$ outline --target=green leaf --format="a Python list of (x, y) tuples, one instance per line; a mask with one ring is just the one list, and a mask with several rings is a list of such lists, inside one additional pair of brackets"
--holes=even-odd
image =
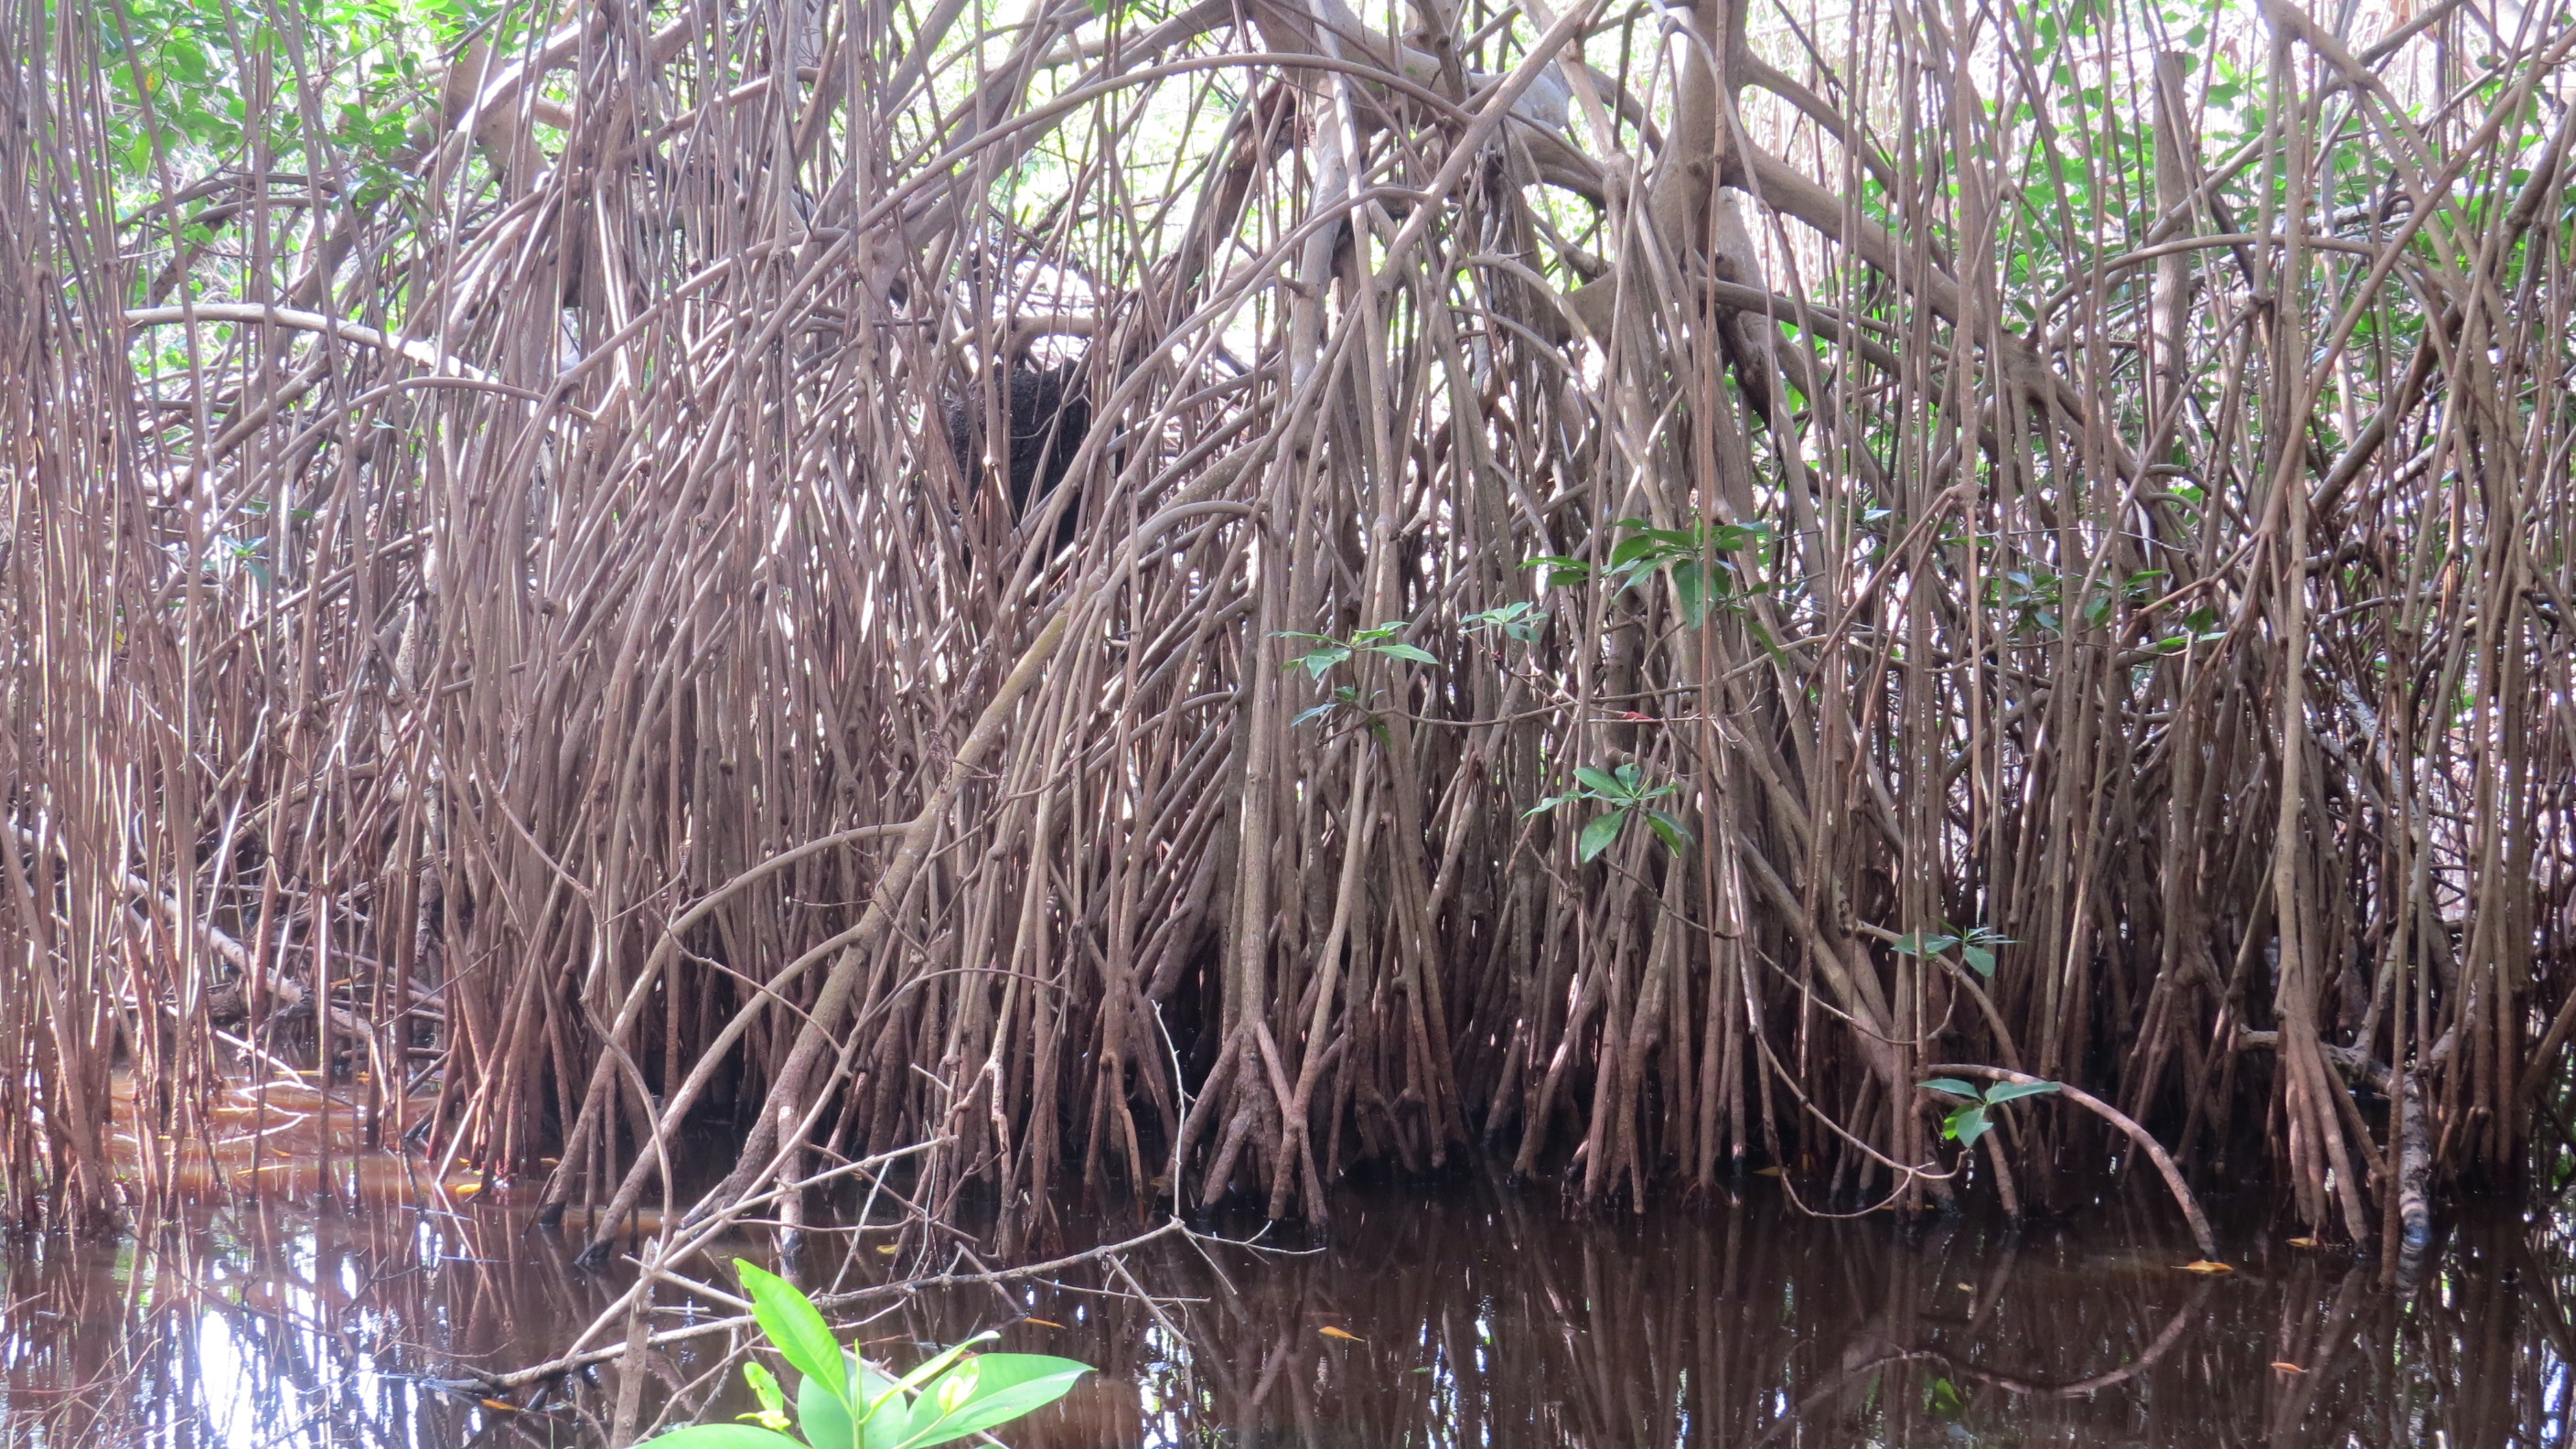
[(2059, 1092), (2063, 1084), (2053, 1081), (1999, 1083), (1987, 1089), (1984, 1100), (1989, 1105), (1996, 1105), (2026, 1097)]
[(675, 1429), (648, 1442), (657, 1449), (783, 1449), (800, 1449), (797, 1440), (772, 1430), (746, 1424), (704, 1424)]
[(862, 1425), (862, 1449), (896, 1449), (904, 1443), (909, 1432), (908, 1409), (902, 1395), (898, 1393), (892, 1396), (894, 1400)]
[(1694, 839), (1691, 833), (1676, 817), (1660, 809), (1650, 809), (1645, 812), (1649, 824), (1668, 849), (1678, 856), (1687, 851)]
[(1615, 775), (1598, 767), (1578, 766), (1574, 772), (1576, 780), (1598, 795), (1615, 797), (1627, 793)]
[(892, 1449), (904, 1438), (908, 1417), (908, 1402), (897, 1381), (862, 1358), (857, 1365), (860, 1449)]
[(1970, 945), (1962, 947), (1962, 956), (1967, 966), (1989, 981), (1994, 977), (1997, 967), (1997, 957), (1994, 951), (1983, 946)]
[(1551, 587), (1563, 588), (1582, 583), (1590, 576), (1590, 566), (1583, 561), (1569, 556), (1551, 555), (1533, 559), (1524, 564), (1523, 568), (1545, 568), (1549, 570), (1547, 581)]
[(1508, 636), (1525, 641), (1535, 637), (1535, 629), (1530, 621), (1533, 605), (1527, 602), (1518, 602), (1466, 615), (1461, 626), (1468, 631), (1499, 629)]
[[(766, 1366), (755, 1360), (746, 1362), (743, 1367), (744, 1376), (761, 1406), (755, 1413), (736, 1416), (740, 1420), (760, 1425), (771, 1430), (783, 1432), (791, 1426), (791, 1419), (785, 1411), (785, 1399), (777, 1380)], [(815, 1393), (828, 1401), (829, 1394), (819, 1389)]]
[(846, 1376), (837, 1394), (822, 1376), (808, 1374), (799, 1385), (797, 1397), (798, 1425), (811, 1449), (860, 1449), (858, 1429), (848, 1402), (849, 1396)]
[(1981, 1092), (1974, 1084), (1957, 1079), (1944, 1078), (1924, 1081), (1918, 1084), (1919, 1088), (1974, 1102), (1981, 1098)]
[(998, 1331), (988, 1330), (962, 1341), (927, 1360), (895, 1382), (893, 1387), (907, 1391), (915, 1390), (942, 1374), (976, 1344), (998, 1338)]
[(1976, 1141), (1993, 1128), (1984, 1106), (1968, 1106), (1955, 1110), (1945, 1122), (1944, 1137), (1958, 1140), (1963, 1148), (1972, 1148)]
[(1403, 643), (1389, 643), (1372, 646), (1377, 653), (1418, 663), (1437, 665), (1441, 663), (1438, 657), (1414, 645)]
[(914, 1404), (911, 1435), (902, 1441), (906, 1449), (919, 1449), (956, 1440), (1022, 1416), (1064, 1396), (1090, 1368), (1076, 1361), (1044, 1355), (997, 1354), (981, 1356), (958, 1370), (973, 1373), (966, 1392), (955, 1396), (943, 1395), (936, 1385)]
[(840, 1346), (819, 1311), (805, 1295), (781, 1278), (745, 1260), (736, 1259), (737, 1274), (753, 1300), (755, 1317), (764, 1334), (790, 1364), (810, 1378), (821, 1378), (829, 1392), (845, 1399), (847, 1394), (846, 1374)]
[(1350, 659), (1353, 651), (1349, 647), (1334, 643), (1290, 659), (1283, 668), (1293, 668), (1303, 665), (1309, 672), (1311, 677), (1319, 681), (1330, 669)]
[(981, 1392), (988, 1395), (1026, 1383), (1056, 1375), (1078, 1376), (1093, 1371), (1090, 1366), (1079, 1361), (1052, 1355), (1012, 1353), (989, 1353), (978, 1357)]
[(1578, 859), (1588, 865), (1614, 842), (1626, 822), (1627, 810), (1621, 809), (1607, 812), (1591, 821), (1583, 828), (1578, 841)]
[(856, 1360), (858, 1388), (853, 1404), (858, 1407), (871, 1407), (899, 1387), (895, 1378), (874, 1364), (853, 1355)]
[(976, 1395), (980, 1375), (977, 1358), (969, 1356), (924, 1385), (908, 1411), (901, 1444), (909, 1445), (924, 1441), (947, 1420), (959, 1414)]

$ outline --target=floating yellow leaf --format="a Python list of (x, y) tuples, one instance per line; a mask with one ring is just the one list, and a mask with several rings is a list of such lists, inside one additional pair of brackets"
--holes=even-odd
[(1358, 1343), (1366, 1343), (1365, 1339), (1337, 1327), (1325, 1326), (1317, 1330), (1321, 1335), (1330, 1338)]
[(2313, 1237), (2295, 1237), (2287, 1240), (2289, 1246), (2305, 1249), (2316, 1249), (2324, 1246), (2319, 1240)]
[(1960, 1282), (1953, 1285), (1959, 1291), (1973, 1293), (1975, 1290), (1972, 1284), (1964, 1282)]
[(1051, 1329), (1063, 1330), (1065, 1326), (1056, 1322), (1039, 1318), (1030, 1317), (1022, 1320), (1022, 1322)]
[(501, 1412), (515, 1414), (528, 1412), (526, 1410), (502, 1400), (487, 1397), (478, 1399), (478, 1403), (485, 1408)]
[(2301, 1366), (2287, 1361), (2274, 1361), (2268, 1366), (2277, 1371), (2296, 1374), (2303, 1374), (2308, 1371)]
[(2235, 1271), (2231, 1265), (2204, 1259), (2178, 1265), (2180, 1271), (2204, 1274), (2223, 1274)]
[(1785, 1176), (1785, 1172), (1782, 1167), (1774, 1165), (1762, 1167), (1756, 1170), (1754, 1175), (1775, 1178), (1781, 1178)]
[(484, 1186), (481, 1180), (474, 1179), (458, 1182), (452, 1182), (447, 1185), (447, 1191), (457, 1196), (469, 1197), (482, 1192)]
[(898, 1251), (898, 1245), (892, 1244), (877, 1245), (876, 1251), (881, 1255), (891, 1256)]

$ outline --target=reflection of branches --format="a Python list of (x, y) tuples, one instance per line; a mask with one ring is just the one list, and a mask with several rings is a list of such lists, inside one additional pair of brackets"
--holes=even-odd
[(2154, 1366), (2182, 1337), (2189, 1324), (2199, 1315), (2216, 1283), (2203, 1280), (2191, 1298), (2170, 1320), (2138, 1358), (2116, 1370), (2061, 1385), (2053, 1385), (1992, 1370), (1936, 1349), (1921, 1350), (1917, 1356), (1935, 1358), (1976, 1379), (2015, 1394), (2076, 1399), (2130, 1380)]
[[(1992, 1415), (1977, 1431), (2002, 1442), (2273, 1442), (2502, 1443), (2554, 1422), (2570, 1246), (2513, 1220), (2454, 1223), (2443, 1253), (2448, 1292), (2412, 1301), (2369, 1292), (2367, 1267), (2303, 1253), (2281, 1271), (2210, 1280), (2108, 1278), (2099, 1256), (2045, 1235), (1991, 1237), (1958, 1220), (1921, 1234), (1815, 1226), (1772, 1201), (1703, 1217), (1568, 1221), (1498, 1190), (1474, 1207), (1337, 1202), (1340, 1239), (1329, 1253), (1276, 1256), (1251, 1267), (1228, 1243), (1171, 1226), (1013, 1273), (981, 1269), (908, 1277), (836, 1297), (888, 1356), (993, 1325), (1100, 1367), (1096, 1413), (1145, 1414), (1144, 1442), (1251, 1442), (1555, 1446), (1700, 1442), (1773, 1449), (1798, 1441), (1924, 1443), (1923, 1420)], [(0, 1244), (0, 1378), (8, 1405), (0, 1440), (199, 1449), (220, 1442), (278, 1449), (423, 1444), (499, 1449), (614, 1442), (612, 1406), (633, 1386), (641, 1426), (733, 1412), (738, 1348), (754, 1336), (705, 1282), (701, 1325), (631, 1315), (619, 1322), (717, 1335), (668, 1334), (605, 1374), (504, 1391), (509, 1375), (445, 1376), (515, 1336), (551, 1347), (627, 1292), (626, 1282), (566, 1272), (556, 1239), (518, 1236), (524, 1217), (483, 1212), (420, 1235), (399, 1215), (272, 1228), (128, 1258)], [(1040, 1447), (1138, 1441), (1134, 1418), (1109, 1431), (1078, 1414), (1011, 1441)], [(515, 1267), (424, 1270), (452, 1253), (504, 1259)], [(1043, 1329), (994, 1321), (996, 1287)], [(2268, 1375), (2270, 1358), (2296, 1361), (2306, 1374)], [(2141, 1216), (2168, 1211), (2142, 1183)], [(1364, 1342), (1317, 1336), (1328, 1323)]]
[[(1086, 1263), (1108, 1260), (1174, 1234), (1198, 1237), (1175, 1217), (1159, 1227), (1125, 1240), (1020, 1268), (919, 1276), (817, 1296), (814, 1301), (825, 1310), (847, 1309), (882, 1298), (941, 1289), (1039, 1280)], [(719, 1334), (737, 1333), (755, 1322), (748, 1312), (649, 1333), (611, 1347), (579, 1350), (511, 1372), (471, 1374), (472, 1381), (499, 1392), (512, 1391), (623, 1357), (638, 1346), (654, 1349)], [(649, 1268), (637, 1292), (627, 1297), (638, 1308), (611, 1309), (612, 1316), (639, 1310), (652, 1280), (684, 1283), (692, 1292), (731, 1303), (741, 1300), (663, 1270)], [(603, 1326), (604, 1320), (581, 1337), (590, 1338)]]
[(1802, 1422), (1813, 1409), (1840, 1395), (1856, 1381), (1891, 1364), (1910, 1362), (1937, 1355), (1927, 1351), (1898, 1351), (1847, 1367), (1815, 1392), (1798, 1401), (1787, 1413), (1760, 1436), (1747, 1444), (1744, 1449), (1757, 1449), (1775, 1439), (1785, 1430)]
[(2282, 1359), (2303, 1363), (2307, 1371), (2276, 1387), (2272, 1411), (2272, 1430), (2276, 1440), (2290, 1434), (2306, 1415), (2350, 1336), (2347, 1330), (2369, 1271), (2357, 1264), (2344, 1272), (2332, 1310), (2321, 1320), (2314, 1321), (2304, 1344), (2290, 1321), (2283, 1322)]

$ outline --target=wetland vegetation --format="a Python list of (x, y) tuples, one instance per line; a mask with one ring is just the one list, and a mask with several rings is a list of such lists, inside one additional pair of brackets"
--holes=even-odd
[[(2099, 1229), (2229, 1263), (2277, 1237), (2354, 1267), (2325, 1298), (2391, 1374), (2471, 1261), (2452, 1219), (2546, 1240), (2576, 1159), (2576, 699), (2576, 326), (2576, 13), (2562, 0), (1457, 0), (18, 0), (0, 16), (0, 1214), (40, 1265), (125, 1237), (136, 1265), (167, 1263), (169, 1226), (295, 1212), (499, 1215), (611, 1282), (587, 1331), (521, 1346), (526, 1368), (623, 1375), (597, 1421), (620, 1439), (704, 1387), (640, 1388), (672, 1302), (729, 1302), (718, 1244), (1011, 1294), (1075, 1275), (1192, 1364), (1179, 1243), (1259, 1277), (1288, 1268), (1205, 1232), (1334, 1240), (1353, 1183), (1554, 1196), (1568, 1211), (1891, 1245)], [(1896, 1331), (1835, 1371), (1961, 1410), (2081, 1371), (1977, 1370)], [(1786, 1419), (1653, 1370), (1654, 1401), (1726, 1442), (1788, 1432)], [(1560, 1398), (1490, 1411), (1544, 1442), (1606, 1442)], [(2265, 1280), (2275, 1306), (2316, 1297), (2304, 1267)], [(2541, 1432), (2512, 1387), (2494, 1438)]]

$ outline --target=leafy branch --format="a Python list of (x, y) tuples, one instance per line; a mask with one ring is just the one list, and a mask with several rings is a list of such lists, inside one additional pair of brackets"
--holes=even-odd
[(1686, 851), (1694, 837), (1676, 816), (1648, 804), (1673, 792), (1675, 784), (1644, 785), (1640, 766), (1625, 763), (1610, 771), (1588, 766), (1575, 769), (1577, 789), (1544, 798), (1524, 812), (1523, 819), (1551, 812), (1566, 806), (1590, 803), (1608, 807), (1584, 826), (1577, 841), (1578, 860), (1588, 865), (1618, 838), (1632, 818), (1642, 818), (1658, 838), (1677, 855)]
[(2058, 1092), (2063, 1084), (2053, 1081), (2001, 1082), (1981, 1090), (1972, 1083), (1956, 1078), (1938, 1078), (1919, 1083), (1920, 1088), (1964, 1101), (1944, 1118), (1942, 1136), (1959, 1142), (1963, 1149), (1973, 1147), (1977, 1140), (1993, 1128), (1992, 1112), (2006, 1103), (2021, 1098)]
[(2013, 939), (2002, 935), (1991, 926), (1978, 925), (1961, 932), (1954, 927), (1943, 933), (1929, 934), (1918, 930), (1889, 938), (1891, 948), (1901, 955), (1920, 958), (1938, 957), (1956, 948), (1965, 964), (1983, 978), (1992, 981), (1997, 968), (1996, 946), (2013, 943)]
[(1524, 601), (1496, 607), (1465, 616), (1461, 627), (1467, 632), (1492, 631), (1522, 643), (1535, 643), (1546, 616), (1531, 603)]
[[(1695, 524), (1685, 529), (1660, 529), (1644, 518), (1615, 520), (1613, 527), (1628, 532), (1596, 572), (1616, 589), (1624, 590), (1669, 567), (1686, 623), (1697, 628), (1714, 605), (1737, 607), (1760, 590), (1743, 588), (1740, 569), (1729, 555), (1771, 541), (1769, 524)], [(1524, 567), (1547, 568), (1550, 587), (1575, 587), (1595, 576), (1595, 565), (1569, 556), (1547, 555), (1530, 560)]]
[(802, 1438), (790, 1437), (786, 1396), (773, 1373), (758, 1363), (745, 1364), (744, 1375), (761, 1407), (742, 1423), (687, 1426), (655, 1438), (656, 1449), (921, 1449), (962, 1439), (1020, 1417), (1063, 1396), (1090, 1366), (1046, 1354), (971, 1354), (972, 1346), (999, 1336), (989, 1330), (937, 1354), (898, 1379), (843, 1348), (812, 1301), (790, 1283), (745, 1261), (736, 1260), (737, 1273), (753, 1301), (754, 1316), (770, 1344), (800, 1376), (793, 1421)]
[(1443, 661), (1422, 648), (1396, 639), (1398, 634), (1409, 626), (1409, 622), (1399, 620), (1340, 639), (1322, 634), (1279, 630), (1274, 637), (1311, 641), (1315, 647), (1288, 660), (1282, 669), (1304, 666), (1315, 680), (1320, 681), (1329, 670), (1352, 659), (1357, 653), (1367, 652), (1405, 661), (1439, 666)]

